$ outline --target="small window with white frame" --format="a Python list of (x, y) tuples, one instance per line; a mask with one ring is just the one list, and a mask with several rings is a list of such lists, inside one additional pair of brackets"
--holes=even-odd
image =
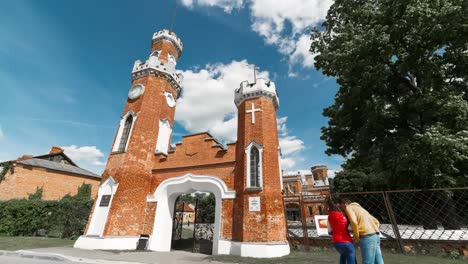
[(168, 54), (167, 58), (168, 56), (168, 61), (170, 61), (174, 63), (176, 66), (177, 62), (174, 56), (170, 54)]
[(130, 111), (129, 111), (122, 117), (117, 134), (117, 136), (113, 147), (112, 152), (118, 153), (125, 152), (127, 151), (131, 135), (137, 116), (134, 112)]
[(245, 148), (246, 160), (247, 167), (246, 170), (246, 189), (261, 189), (263, 186), (263, 179), (262, 170), (263, 172), (262, 165), (263, 165), (262, 158), (263, 146), (253, 141)]

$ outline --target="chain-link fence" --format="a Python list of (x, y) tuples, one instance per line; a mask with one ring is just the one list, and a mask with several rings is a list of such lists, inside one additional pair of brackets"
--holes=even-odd
[[(382, 246), (404, 251), (405, 246), (413, 247), (417, 244), (440, 243), (453, 246), (458, 244), (462, 247), (468, 243), (468, 187), (466, 188), (459, 188), (424, 190), (415, 190), (347, 193), (333, 193), (332, 197), (346, 198), (359, 204), (380, 221), (380, 226)], [(331, 239), (329, 235), (318, 232), (314, 218), (316, 214), (326, 215), (328, 213), (324, 203), (326, 196), (316, 196), (312, 198), (306, 195), (284, 197), (285, 211), (287, 222), (289, 240), (292, 245), (317, 246), (327, 246), (331, 244)], [(320, 213), (315, 209), (323, 207)]]

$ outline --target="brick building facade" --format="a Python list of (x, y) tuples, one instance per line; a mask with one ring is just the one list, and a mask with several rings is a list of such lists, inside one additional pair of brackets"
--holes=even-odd
[[(314, 215), (320, 215), (327, 214), (327, 210), (325, 204), (325, 200), (327, 196), (330, 196), (330, 189), (328, 175), (328, 170), (326, 165), (319, 165), (311, 167), (311, 173), (301, 174), (300, 172), (291, 174), (283, 174), (284, 195), (285, 207), (288, 222), (289, 221), (300, 221), (303, 216), (309, 222), (314, 222)], [(304, 215), (301, 214), (301, 205), (303, 210)]]
[(101, 177), (91, 172), (78, 167), (68, 156), (64, 154), (62, 149), (54, 146), (48, 154), (39, 156), (24, 155), (16, 160), (2, 162), (3, 166), (0, 166), (0, 181), (0, 200), (5, 200), (26, 198), (31, 194), (35, 193), (39, 187), (43, 189), (42, 199), (49, 200), (57, 200), (68, 194), (75, 195), (82, 184), (91, 184), (92, 197), (96, 196)]
[(232, 254), (255, 257), (277, 257), (289, 254), (282, 196), (282, 184), (279, 159), (280, 153), (276, 117), (279, 102), (274, 82), (258, 78), (253, 84), (239, 79), (240, 85), (234, 92), (233, 98), (238, 110), (238, 131), (236, 143), (224, 145), (207, 132), (184, 136), (181, 142), (172, 147), (171, 137), (177, 100), (181, 93), (183, 76), (175, 71), (175, 67), (184, 47), (175, 33), (163, 29), (153, 34), (150, 56), (145, 62), (136, 60), (132, 72), (132, 83), (112, 149), (107, 162), (98, 196), (83, 236), (76, 242), (75, 247), (90, 249), (135, 249), (140, 238), (149, 236), (148, 250), (167, 251), (171, 250), (172, 223), (175, 199), (181, 194), (197, 191), (210, 192), (216, 196), (215, 224), (213, 243), (213, 254)]

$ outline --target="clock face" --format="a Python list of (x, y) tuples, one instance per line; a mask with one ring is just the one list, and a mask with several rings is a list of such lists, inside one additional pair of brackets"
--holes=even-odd
[(130, 90), (128, 94), (129, 99), (134, 100), (138, 98), (143, 94), (144, 90), (144, 86), (140, 84), (135, 84)]
[(174, 105), (175, 107), (176, 102), (172, 93), (168, 92), (165, 92), (166, 101), (168, 105), (168, 106), (172, 108)]

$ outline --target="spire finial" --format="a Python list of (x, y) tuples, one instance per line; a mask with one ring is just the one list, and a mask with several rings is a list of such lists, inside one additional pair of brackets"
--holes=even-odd
[(176, 12), (178, 5), (177, 6), (177, 2), (176, 0), (174, 8), (171, 22), (170, 31), (173, 32), (173, 27), (175, 22)]
[(253, 68), (254, 78), (254, 83), (256, 83), (256, 70), (259, 70), (260, 68), (253, 64), (251, 67)]

